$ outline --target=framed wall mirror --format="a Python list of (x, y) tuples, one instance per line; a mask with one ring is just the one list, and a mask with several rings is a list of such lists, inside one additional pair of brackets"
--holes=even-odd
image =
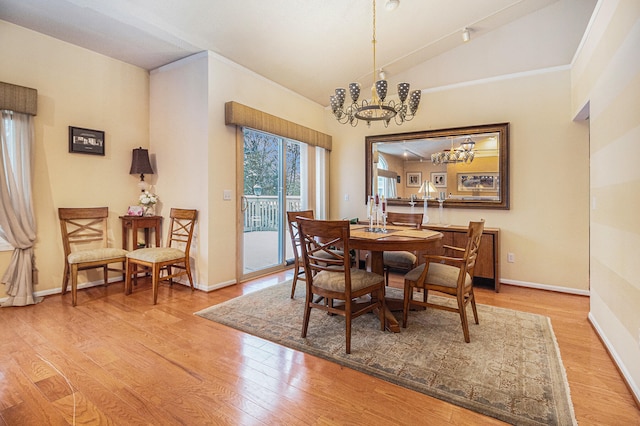
[(372, 194), (384, 195), (390, 205), (422, 205), (425, 201), (430, 205), (438, 205), (438, 200), (443, 200), (444, 207), (509, 209), (509, 123), (493, 124), (383, 135), (366, 136), (365, 141), (366, 172), (365, 177), (366, 202)]

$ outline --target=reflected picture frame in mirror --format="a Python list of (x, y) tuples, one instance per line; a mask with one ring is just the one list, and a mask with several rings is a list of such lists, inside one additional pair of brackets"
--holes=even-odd
[[(444, 197), (444, 208), (468, 208), (509, 209), (509, 122), (461, 127), (382, 135), (365, 136), (365, 201), (373, 194), (377, 193), (386, 197), (389, 205), (408, 206), (412, 198), (417, 200), (419, 206), (426, 201), (429, 206), (437, 206), (439, 197)], [(438, 192), (427, 197), (422, 194), (416, 194), (416, 188), (407, 184), (406, 179), (397, 184), (398, 176), (416, 175), (421, 174), (423, 180), (433, 180)]]

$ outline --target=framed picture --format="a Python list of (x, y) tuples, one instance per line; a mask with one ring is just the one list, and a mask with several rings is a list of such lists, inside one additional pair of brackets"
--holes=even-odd
[(499, 174), (488, 172), (486, 173), (459, 173), (457, 176), (457, 183), (458, 191), (463, 192), (483, 191), (488, 192), (494, 192), (498, 190), (499, 186)]
[(422, 183), (422, 181), (421, 172), (407, 172), (406, 175), (406, 186), (409, 187), (420, 187)]
[(105, 156), (105, 135), (104, 131), (93, 130), (69, 126), (69, 153), (81, 153)]
[(445, 172), (432, 172), (431, 175), (431, 180), (434, 186), (438, 188), (446, 188), (447, 186), (447, 173)]

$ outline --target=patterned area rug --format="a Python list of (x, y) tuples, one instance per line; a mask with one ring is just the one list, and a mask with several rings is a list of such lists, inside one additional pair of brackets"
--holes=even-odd
[[(510, 423), (520, 425), (572, 425), (576, 423), (564, 369), (549, 317), (478, 304), (479, 326), (470, 320), (471, 343), (465, 343), (458, 314), (434, 309), (410, 312), (408, 327), (397, 334), (380, 331), (376, 316), (368, 314), (354, 320), (352, 328), (352, 353), (348, 356), (345, 351), (344, 318), (312, 309), (307, 339), (300, 338), (304, 300), (304, 286), (299, 285), (295, 300), (289, 299), (290, 281), (210, 307), (195, 314), (285, 346), (329, 360), (390, 382)], [(403, 291), (387, 287), (387, 294), (400, 298)], [(445, 298), (431, 295), (441, 301)]]

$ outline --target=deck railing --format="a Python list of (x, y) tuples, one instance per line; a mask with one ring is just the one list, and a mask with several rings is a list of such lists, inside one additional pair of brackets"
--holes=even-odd
[[(247, 207), (244, 213), (244, 232), (263, 231), (278, 231), (277, 225), (280, 218), (278, 216), (278, 196), (263, 196), (245, 195), (247, 203)], [(286, 211), (291, 211), (300, 210), (300, 196), (288, 196), (286, 199)]]

